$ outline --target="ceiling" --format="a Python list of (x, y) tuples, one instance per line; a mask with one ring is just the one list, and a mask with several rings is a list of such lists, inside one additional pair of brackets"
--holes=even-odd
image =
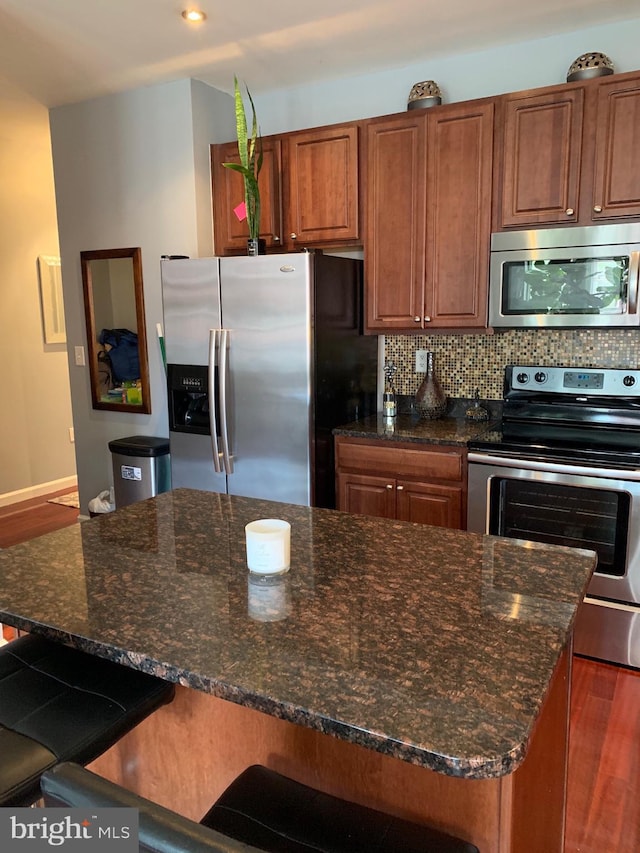
[[(447, 0), (241, 0), (201, 0), (197, 5), (208, 14), (206, 22), (196, 26), (185, 23), (179, 12), (188, 5), (180, 0), (0, 0), (0, 77), (50, 107), (157, 82), (193, 77), (227, 92), (232, 91), (234, 74), (247, 83), (254, 94), (338, 77), (400, 67), (441, 56), (482, 50), (502, 44), (523, 41), (638, 17), (638, 0)], [(585, 50), (603, 49), (590, 44)]]

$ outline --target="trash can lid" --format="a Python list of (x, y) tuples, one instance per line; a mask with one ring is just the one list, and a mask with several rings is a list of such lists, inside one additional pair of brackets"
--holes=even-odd
[(169, 453), (170, 446), (168, 438), (141, 435), (137, 435), (113, 440), (108, 443), (109, 449), (114, 452), (124, 455), (151, 457), (162, 456)]

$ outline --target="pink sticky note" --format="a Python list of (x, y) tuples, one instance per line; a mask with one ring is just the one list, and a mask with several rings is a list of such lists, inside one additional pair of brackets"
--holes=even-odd
[(233, 211), (239, 221), (243, 221), (247, 219), (246, 212), (246, 205), (244, 201), (243, 201), (234, 208)]

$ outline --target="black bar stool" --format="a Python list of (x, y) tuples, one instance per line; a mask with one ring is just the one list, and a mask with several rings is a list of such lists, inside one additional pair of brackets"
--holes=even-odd
[(174, 853), (202, 853), (209, 851), (261, 850), (270, 853), (361, 853), (374, 850), (378, 853), (478, 853), (477, 847), (445, 833), (325, 794), (258, 765), (249, 767), (231, 784), (201, 821), (197, 824), (117, 786), (76, 765), (61, 764), (43, 774), (41, 782), (45, 807), (128, 807), (140, 809), (139, 848), (152, 853), (170, 850)]
[(83, 765), (95, 759), (160, 706), (171, 701), (175, 690), (173, 685), (158, 678), (46, 639), (31, 633), (10, 642), (0, 648), (0, 806), (29, 806), (40, 797), (40, 777), (43, 772), (61, 761), (73, 761)]
[(324, 853), (358, 853), (375, 850), (379, 853), (480, 853), (476, 846), (443, 832), (326, 794), (259, 765), (252, 765), (234, 780), (203, 818), (202, 823), (236, 839), (244, 841), (270, 853), (308, 853), (312, 850)]

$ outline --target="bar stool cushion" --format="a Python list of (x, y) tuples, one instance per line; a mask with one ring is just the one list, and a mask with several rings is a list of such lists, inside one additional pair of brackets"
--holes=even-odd
[(260, 765), (255, 765), (246, 769), (225, 791), (202, 820), (203, 824), (231, 837), (244, 841), (270, 853), (372, 853), (478, 853), (478, 847), (443, 832), (329, 795), (302, 784)]
[(136, 808), (139, 812), (139, 850), (145, 853), (260, 853), (256, 849), (243, 842), (228, 838), (215, 831), (135, 794), (73, 763), (63, 763), (42, 774), (41, 785), (45, 807), (90, 808)]
[(0, 648), (0, 805), (29, 805), (39, 797), (39, 779), (42, 772), (60, 761), (73, 761), (84, 765), (95, 759), (158, 707), (172, 699), (175, 687), (158, 678), (94, 656), (30, 633)]

